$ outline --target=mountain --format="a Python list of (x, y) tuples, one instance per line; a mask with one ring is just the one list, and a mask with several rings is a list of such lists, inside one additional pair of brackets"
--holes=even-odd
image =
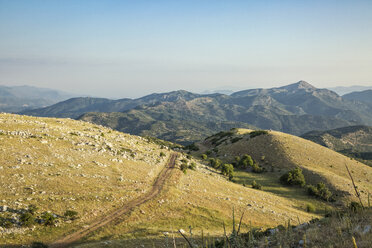
[(301, 136), (304, 138), (312, 141), (336, 151), (355, 158), (362, 159), (366, 163), (372, 165), (372, 127), (366, 126), (350, 126), (341, 128), (324, 131), (315, 131), (309, 132)]
[[(119, 132), (108, 128), (85, 122), (68, 119), (45, 118), (24, 116), (11, 114), (0, 114), (0, 188), (0, 222), (1, 228), (0, 247), (12, 247), (29, 246), (35, 241), (47, 243), (55, 247), (63, 241), (66, 248), (73, 240), (78, 243), (107, 242), (118, 243), (117, 247), (137, 247), (147, 241), (151, 247), (159, 241), (164, 242), (164, 235), (174, 234), (178, 241), (177, 229), (189, 230), (190, 225), (197, 236), (203, 230), (211, 235), (223, 235), (222, 223), (232, 226), (231, 212), (235, 209), (235, 214), (240, 215), (244, 210), (247, 217), (242, 219), (242, 227), (245, 231), (252, 227), (269, 227), (289, 222), (308, 221), (315, 217), (320, 217), (324, 208), (333, 205), (316, 199), (309, 199), (289, 194), (285, 195), (283, 190), (278, 187), (278, 194), (265, 190), (257, 190), (234, 183), (212, 168), (206, 166), (204, 161), (171, 150), (167, 143), (160, 140), (152, 140)], [(319, 207), (319, 211), (309, 213), (305, 210), (307, 202)], [(185, 173), (179, 169), (182, 163), (196, 164)], [(363, 167), (356, 165), (356, 173), (365, 172)], [(102, 247), (103, 243), (98, 243), (96, 247)]]
[(342, 96), (346, 94), (351, 93), (357, 91), (361, 91), (368, 90), (372, 89), (372, 86), (361, 86), (356, 85), (352, 86), (340, 86), (327, 88), (332, 91), (333, 91)]
[(64, 92), (50, 89), (34, 87), (30, 86), (12, 86), (14, 87), (6, 86), (0, 86), (0, 112), (18, 112), (26, 109), (30, 109), (39, 108), (54, 104), (61, 101), (65, 100), (74, 96), (75, 95)]
[(354, 92), (344, 95), (343, 98), (350, 100), (358, 101), (362, 102), (366, 102), (367, 103), (372, 104), (372, 90), (367, 90), (363, 91)]
[(271, 129), (293, 134), (300, 135), (312, 130), (324, 130), (359, 124), (372, 125), (372, 115), (371, 106), (365, 103), (346, 100), (330, 90), (324, 89), (318, 89), (303, 81), (282, 87), (267, 89), (254, 89), (236, 92), (230, 95), (218, 94), (204, 95), (191, 93), (186, 91), (175, 91), (167, 93), (154, 94), (137, 99), (123, 99), (117, 100), (82, 98), (71, 99), (45, 108), (21, 112), (22, 114), (40, 116), (77, 118), (108, 126), (115, 129), (141, 135), (148, 134), (157, 137), (186, 144), (199, 140), (225, 127), (231, 127)]

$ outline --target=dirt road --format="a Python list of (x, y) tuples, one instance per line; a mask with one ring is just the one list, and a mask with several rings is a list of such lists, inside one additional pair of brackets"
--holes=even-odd
[(146, 202), (154, 198), (159, 195), (167, 180), (171, 176), (171, 172), (175, 165), (175, 162), (177, 157), (177, 153), (172, 153), (164, 169), (160, 173), (156, 179), (150, 191), (143, 195), (127, 203), (127, 204), (111, 213), (96, 220), (87, 227), (79, 230), (60, 239), (52, 243), (49, 247), (57, 248), (68, 247), (79, 240), (86, 236), (92, 232), (114, 221), (121, 216), (129, 213), (137, 207)]

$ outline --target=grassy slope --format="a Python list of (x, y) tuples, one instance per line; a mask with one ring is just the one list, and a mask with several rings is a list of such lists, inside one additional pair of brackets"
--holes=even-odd
[[(232, 161), (235, 156), (240, 156), (246, 153), (250, 155), (263, 166), (267, 168), (269, 172), (262, 174), (255, 174), (242, 171), (237, 173), (237, 180), (243, 183), (246, 180), (251, 180), (255, 179), (263, 184), (266, 189), (280, 195), (286, 195), (289, 190), (287, 187), (281, 187), (279, 183), (276, 183), (281, 175), (291, 168), (298, 166), (303, 169), (308, 182), (314, 184), (320, 181), (324, 182), (341, 196), (342, 195), (348, 196), (340, 200), (345, 201), (352, 199), (355, 200), (352, 185), (345, 168), (345, 164), (349, 167), (362, 194), (363, 199), (367, 200), (367, 193), (372, 191), (372, 168), (365, 165), (315, 143), (295, 136), (274, 131), (270, 131), (268, 135), (263, 135), (250, 139), (249, 134), (250, 130), (238, 129), (232, 137), (238, 136), (243, 138), (233, 144), (228, 140), (217, 147), (219, 151), (218, 155), (226, 161)], [(215, 147), (208, 140), (201, 145), (205, 150), (209, 150)]]
[(0, 244), (26, 242), (37, 240), (48, 241), (54, 239), (65, 231), (73, 229), (134, 198), (141, 194), (149, 188), (154, 178), (162, 168), (166, 158), (159, 158), (159, 145), (149, 144), (142, 138), (121, 133), (105, 128), (87, 123), (64, 119), (53, 119), (29, 117), (6, 114), (0, 114), (0, 151), (0, 172), (0, 193), (1, 205), (6, 205), (11, 208), (20, 209), (25, 208), (30, 204), (35, 204), (43, 211), (51, 211), (57, 214), (63, 214), (66, 209), (72, 209), (78, 211), (81, 218), (71, 224), (63, 224), (56, 228), (36, 228), (32, 235), (27, 235), (31, 231), (24, 229), (25, 235), (16, 235), (0, 236)]
[[(159, 145), (150, 144), (142, 138), (121, 133), (88, 123), (64, 119), (40, 118), (0, 114), (1, 141), (0, 154), (1, 168), (0, 195), (4, 205), (17, 209), (26, 208), (28, 204), (36, 204), (42, 212), (48, 210), (61, 215), (65, 209), (74, 209), (80, 213), (80, 219), (69, 224), (64, 222), (55, 228), (38, 226), (34, 231), (23, 229), (21, 234), (0, 236), (0, 244), (28, 243), (35, 240), (46, 242), (56, 239), (56, 237), (81, 226), (148, 190), (153, 180), (166, 160), (159, 157), (160, 149)], [(132, 239), (138, 237), (160, 237), (163, 231), (172, 232), (179, 228), (186, 230), (191, 226), (212, 234), (222, 234), (222, 221), (231, 222), (231, 213), (233, 206), (240, 214), (245, 208), (247, 212), (243, 221), (245, 229), (251, 221), (254, 226), (272, 226), (283, 223), (289, 219), (305, 221), (319, 215), (304, 212), (304, 203), (292, 202), (292, 199), (284, 198), (268, 192), (259, 191), (229, 182), (214, 171), (198, 163), (196, 172), (189, 170), (185, 176), (180, 170), (175, 169), (173, 176), (161, 196), (141, 206), (126, 217), (124, 222), (99, 230), (86, 240), (111, 239)], [(124, 149), (131, 149), (135, 158), (131, 158), (129, 151)], [(31, 193), (27, 187), (32, 187)]]

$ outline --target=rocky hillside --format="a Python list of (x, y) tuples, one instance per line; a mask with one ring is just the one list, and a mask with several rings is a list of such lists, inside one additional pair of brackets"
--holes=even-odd
[(314, 131), (306, 133), (301, 137), (312, 141), (336, 151), (355, 158), (361, 159), (367, 163), (372, 165), (372, 127), (366, 126), (349, 126), (351, 127), (346, 127), (324, 131)]
[[(0, 188), (0, 245), (20, 244), (29, 244), (34, 241), (50, 243), (69, 233), (80, 229), (145, 194), (153, 187), (153, 183), (165, 166), (170, 153), (166, 145), (160, 141), (153, 142), (143, 138), (122, 133), (95, 124), (67, 119), (43, 118), (6, 114), (0, 114)], [(222, 234), (221, 222), (231, 224), (231, 214), (233, 207), (240, 213), (245, 209), (247, 217), (243, 219), (243, 227), (248, 229), (251, 221), (254, 226), (273, 226), (283, 223), (289, 219), (293, 221), (307, 221), (321, 212), (310, 213), (306, 212), (306, 203), (323, 204), (314, 199), (297, 199), (293, 196), (286, 196), (264, 191), (260, 191), (231, 182), (225, 177), (199, 160), (180, 154), (176, 169), (171, 170), (170, 178), (161, 187), (160, 193), (118, 219), (115, 223), (106, 225), (83, 239), (95, 242), (100, 239), (121, 240), (127, 244), (131, 240), (137, 240), (142, 234), (149, 238), (163, 238), (165, 233), (172, 233), (179, 229), (187, 230), (191, 226), (212, 234)], [(179, 168), (182, 163), (195, 164), (193, 169), (188, 169), (185, 175)]]
[[(282, 131), (288, 133), (299, 135), (312, 130), (324, 130), (358, 124), (372, 125), (372, 115), (371, 106), (364, 103), (345, 100), (334, 92), (324, 89), (318, 89), (303, 81), (283, 87), (268, 89), (256, 89), (237, 92), (231, 95), (216, 94), (208, 95), (195, 94), (184, 91), (178, 91), (161, 94), (154, 94), (134, 100), (128, 99), (115, 100), (102, 99), (80, 98), (73, 99), (45, 108), (22, 112), (27, 115), (77, 118), (108, 126), (115, 129), (143, 135), (151, 132), (151, 135), (165, 139), (185, 143), (190, 143), (206, 137), (216, 131), (220, 131), (224, 127), (255, 127)], [(193, 127), (199, 127), (200, 131)]]

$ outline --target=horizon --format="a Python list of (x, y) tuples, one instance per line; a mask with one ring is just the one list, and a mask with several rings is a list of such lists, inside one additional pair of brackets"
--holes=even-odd
[(221, 88), (234, 88), (243, 89), (276, 87), (296, 82), (301, 78), (318, 88), (330, 88), (338, 86), (371, 86), (372, 78), (372, 37), (371, 16), (372, 2), (360, 0), (351, 2), (345, 1), (314, 1), (305, 3), (296, 1), (217, 1), (153, 1), (65, 1), (61, 2), (33, 0), (27, 1), (16, 1), (0, 0), (0, 34), (3, 38), (0, 42), (0, 83), (11, 86), (24, 85), (61, 90), (68, 92), (112, 98), (134, 98), (157, 92), (166, 92), (182, 89), (193, 92), (200, 92)]

